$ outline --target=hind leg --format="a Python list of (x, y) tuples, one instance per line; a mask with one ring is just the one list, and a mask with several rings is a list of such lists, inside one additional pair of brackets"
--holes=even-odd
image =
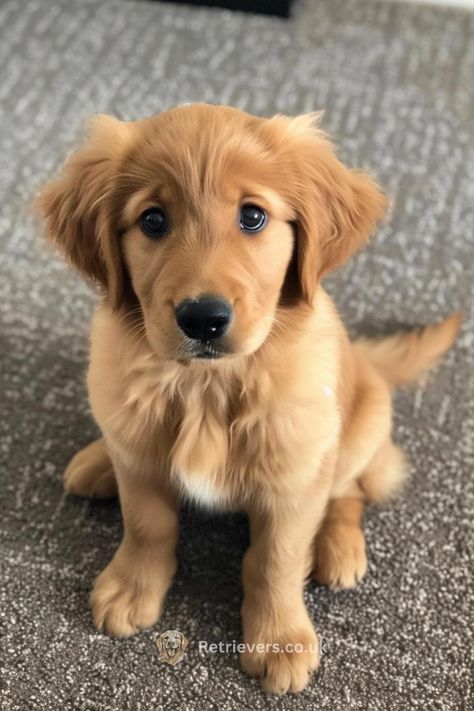
[(407, 474), (406, 460), (403, 451), (390, 440), (387, 440), (377, 452), (358, 478), (358, 483), (367, 501), (379, 503), (391, 498), (399, 492), (406, 480)]
[(85, 497), (102, 498), (110, 498), (118, 495), (117, 483), (110, 459), (103, 438), (100, 438), (79, 451), (72, 459), (65, 470), (63, 482), (66, 492)]
[(335, 590), (354, 588), (366, 572), (367, 564), (364, 533), (362, 527), (362, 516), (364, 507), (367, 502), (380, 502), (397, 492), (405, 479), (405, 463), (403, 453), (389, 439), (377, 452), (357, 480), (348, 485), (345, 492), (330, 500), (323, 523), (317, 535), (314, 546), (314, 560), (313, 575), (317, 581)]

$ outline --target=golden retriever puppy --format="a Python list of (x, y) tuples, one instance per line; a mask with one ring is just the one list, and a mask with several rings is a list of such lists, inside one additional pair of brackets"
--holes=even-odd
[(50, 238), (79, 270), (102, 287), (103, 300), (93, 319), (88, 383), (91, 406), (104, 437), (75, 456), (65, 474), (66, 490), (84, 496), (113, 496), (118, 490), (124, 522), (124, 537), (111, 562), (96, 580), (91, 601), (96, 628), (124, 637), (156, 623), (176, 569), (175, 551), (180, 501), (186, 496), (209, 508), (246, 510), (250, 521), (251, 543), (243, 562), (243, 668), (271, 692), (302, 691), (319, 661), (317, 636), (302, 597), (308, 574), (335, 589), (353, 587), (367, 570), (361, 516), (365, 502), (381, 500), (397, 490), (404, 478), (403, 456), (391, 439), (391, 387), (409, 380), (434, 363), (455, 339), (460, 319), (456, 316), (425, 330), (382, 340), (351, 343), (321, 280), (365, 244), (386, 210), (386, 199), (370, 177), (342, 166), (326, 136), (315, 126), (315, 116), (258, 118), (233, 108), (200, 104), (179, 107), (142, 121), (122, 122), (103, 115), (92, 119), (88, 143), (69, 159), (61, 177), (47, 186), (39, 201)]

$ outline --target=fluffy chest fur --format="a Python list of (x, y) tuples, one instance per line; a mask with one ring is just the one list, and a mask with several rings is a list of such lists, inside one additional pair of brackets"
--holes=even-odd
[[(180, 491), (202, 505), (221, 508), (242, 506), (249, 498), (294, 485), (296, 479), (314, 477), (323, 454), (337, 442), (340, 424), (336, 393), (337, 379), (334, 363), (336, 354), (327, 354), (327, 348), (321, 349), (319, 370), (310, 367), (311, 377), (305, 375), (304, 363), (289, 364), (286, 358), (268, 358), (264, 368), (260, 356), (211, 365), (198, 363), (159, 362), (149, 350), (123, 357), (123, 346), (116, 351), (113, 362), (94, 346), (94, 333), (89, 381), (91, 400), (94, 413), (111, 447), (115, 448), (127, 467), (154, 473), (158, 476), (168, 476)], [(312, 349), (310, 356), (318, 359), (317, 349)], [(122, 376), (112, 375), (118, 367)]]

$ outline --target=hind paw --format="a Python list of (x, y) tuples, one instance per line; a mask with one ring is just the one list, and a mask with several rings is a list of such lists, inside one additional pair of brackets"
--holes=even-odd
[(108, 453), (103, 438), (95, 441), (77, 453), (70, 462), (65, 471), (63, 480), (66, 492), (79, 496), (97, 498), (109, 498), (117, 496), (118, 492), (116, 479)]

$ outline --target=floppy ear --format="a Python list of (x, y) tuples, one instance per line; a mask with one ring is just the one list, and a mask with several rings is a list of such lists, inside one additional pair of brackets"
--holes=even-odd
[(116, 215), (109, 198), (113, 193), (113, 185), (118, 163), (123, 156), (124, 150), (129, 141), (129, 125), (106, 115), (98, 115), (90, 120), (88, 126), (88, 139), (84, 147), (72, 155), (66, 163), (61, 176), (47, 185), (38, 199), (38, 205), (45, 221), (47, 234), (60, 250), (81, 273), (100, 285), (107, 295), (113, 308), (117, 308), (122, 301), (124, 284), (123, 268), (116, 231)]
[(385, 215), (389, 203), (378, 186), (367, 174), (346, 168), (336, 157), (332, 145), (323, 132), (314, 125), (320, 115), (310, 114), (289, 120), (289, 127), (294, 139), (297, 178), (295, 182), (293, 201), (296, 207), (297, 247), (297, 266), (302, 298), (310, 305), (312, 302), (318, 280), (326, 274), (342, 265), (359, 249), (367, 243), (377, 224)]

